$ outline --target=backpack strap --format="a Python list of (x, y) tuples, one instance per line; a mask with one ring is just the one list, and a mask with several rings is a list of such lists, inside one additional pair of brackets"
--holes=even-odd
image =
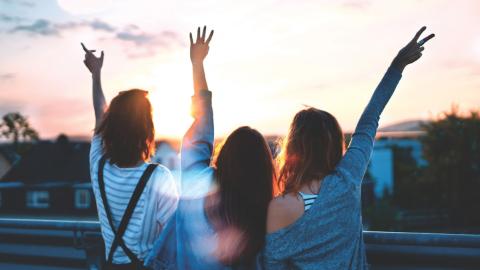
[(98, 175), (98, 180), (100, 192), (107, 218), (114, 236), (115, 236), (111, 246), (107, 261), (107, 265), (112, 264), (115, 250), (120, 246), (127, 256), (128, 256), (132, 263), (141, 264), (138, 258), (125, 244), (123, 237), (131, 217), (139, 199), (151, 175), (158, 164), (149, 164), (147, 168), (142, 175), (138, 183), (128, 204), (119, 226), (118, 231), (115, 228), (113, 221), (111, 212), (108, 203), (105, 190), (105, 185), (103, 177), (103, 171), (106, 161), (106, 157), (103, 155), (99, 162)]

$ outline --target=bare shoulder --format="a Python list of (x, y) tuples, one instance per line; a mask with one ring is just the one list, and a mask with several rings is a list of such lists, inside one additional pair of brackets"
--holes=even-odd
[(303, 215), (304, 211), (304, 206), (302, 201), (294, 194), (286, 194), (275, 198), (270, 202), (268, 210), (267, 219), (267, 233), (272, 233), (286, 227), (294, 222)]

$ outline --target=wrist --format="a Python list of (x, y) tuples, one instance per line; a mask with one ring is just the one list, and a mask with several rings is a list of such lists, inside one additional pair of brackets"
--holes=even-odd
[(406, 66), (406, 65), (399, 63), (394, 60), (391, 64), (390, 67), (395, 69), (401, 73), (402, 73), (404, 69)]
[(97, 71), (92, 72), (92, 78), (95, 79), (99, 79), (101, 76), (101, 71), (99, 70)]
[(203, 67), (203, 60), (192, 60), (192, 66), (195, 67)]

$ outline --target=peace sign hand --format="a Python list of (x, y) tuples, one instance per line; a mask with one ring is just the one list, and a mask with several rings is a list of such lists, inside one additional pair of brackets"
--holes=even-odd
[(99, 74), (103, 65), (104, 53), (105, 52), (101, 51), (101, 55), (100, 57), (96, 57), (93, 53), (96, 51), (94, 50), (88, 50), (82, 42), (81, 45), (82, 47), (85, 52), (85, 57), (84, 61), (83, 61), (85, 65), (93, 75)]
[(421, 35), (426, 29), (425, 25), (418, 31), (414, 37), (405, 47), (400, 50), (398, 54), (394, 59), (392, 63), (392, 66), (397, 68), (402, 72), (406, 66), (418, 60), (422, 56), (422, 52), (424, 49), (423, 45), (429, 40), (431, 39), (436, 35), (431, 34), (419, 41), (418, 41)]
[(209, 43), (213, 36), (214, 32), (212, 29), (207, 39), (205, 39), (206, 37), (206, 25), (205, 27), (204, 25), (202, 34), (200, 34), (200, 27), (197, 28), (197, 35), (196, 40), (194, 43), (192, 34), (191, 32), (189, 36), (190, 38), (190, 56), (192, 63), (192, 64), (196, 64), (203, 63), (203, 61), (207, 55), (209, 50)]

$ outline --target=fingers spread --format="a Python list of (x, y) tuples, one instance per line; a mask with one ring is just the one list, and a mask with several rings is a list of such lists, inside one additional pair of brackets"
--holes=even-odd
[(211, 30), (211, 31), (206, 41), (207, 44), (209, 44), (213, 36), (214, 32), (214, 30)]
[(424, 25), (416, 34), (413, 39), (414, 41), (418, 41), (419, 38), (424, 31), (425, 31), (426, 27)]
[(202, 33), (202, 37), (201, 38), (202, 42), (205, 42), (206, 32), (206, 26), (204, 26)]
[(435, 37), (435, 34), (431, 34), (429, 35), (418, 42), (418, 43), (421, 47), (423, 45), (428, 41), (434, 37)]

